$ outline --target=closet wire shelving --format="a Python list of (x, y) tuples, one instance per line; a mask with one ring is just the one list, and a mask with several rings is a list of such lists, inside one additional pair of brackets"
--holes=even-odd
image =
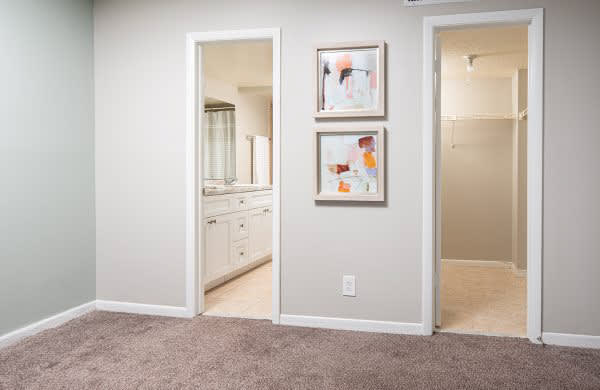
[(454, 141), (455, 125), (456, 121), (479, 120), (527, 120), (528, 108), (525, 109), (515, 114), (514, 113), (508, 114), (482, 114), (448, 115), (441, 115), (441, 122), (452, 122), (451, 141), (451, 148), (454, 149), (455, 145)]

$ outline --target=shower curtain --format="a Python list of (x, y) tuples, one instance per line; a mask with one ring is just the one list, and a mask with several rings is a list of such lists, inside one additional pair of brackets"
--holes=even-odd
[(204, 118), (204, 176), (205, 180), (222, 180), (231, 181), (236, 179), (235, 138), (235, 110), (205, 111)]

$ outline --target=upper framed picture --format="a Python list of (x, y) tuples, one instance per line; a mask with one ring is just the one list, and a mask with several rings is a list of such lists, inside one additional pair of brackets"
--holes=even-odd
[(314, 118), (359, 117), (376, 117), (385, 115), (385, 43), (381, 41), (371, 41), (369, 42), (353, 42), (328, 45), (320, 45), (315, 48), (316, 81), (315, 112)]
[(343, 128), (320, 128), (315, 130), (314, 141), (314, 156), (315, 160), (314, 173), (315, 177), (314, 200), (361, 201), (385, 201), (384, 153), (385, 149), (384, 128), (380, 126), (358, 128), (351, 127)]

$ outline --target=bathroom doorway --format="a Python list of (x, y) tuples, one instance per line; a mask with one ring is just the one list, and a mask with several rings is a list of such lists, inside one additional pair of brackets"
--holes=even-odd
[(196, 306), (195, 314), (272, 320), (279, 323), (279, 73), (279, 29), (262, 29), (255, 30), (190, 33), (188, 37), (188, 78), (188, 85), (193, 87), (192, 95), (194, 118), (196, 133), (194, 166), (197, 172), (195, 200), (196, 219), (195, 252), (197, 258), (193, 272)]
[(203, 210), (204, 246), (203, 280), (205, 293), (203, 314), (208, 315), (267, 319), (271, 318), (272, 226), (272, 42), (268, 40), (242, 41), (208, 43), (203, 45), (204, 93), (203, 138), (199, 140), (204, 155)]

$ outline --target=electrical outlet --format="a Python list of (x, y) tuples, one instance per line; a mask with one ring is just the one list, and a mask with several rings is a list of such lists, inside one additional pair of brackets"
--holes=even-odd
[(343, 285), (342, 292), (344, 296), (350, 296), (355, 297), (356, 295), (356, 280), (354, 275), (344, 275), (343, 278)]

